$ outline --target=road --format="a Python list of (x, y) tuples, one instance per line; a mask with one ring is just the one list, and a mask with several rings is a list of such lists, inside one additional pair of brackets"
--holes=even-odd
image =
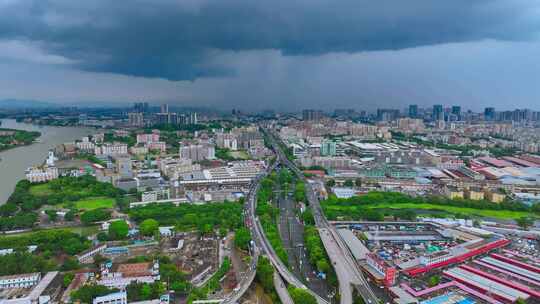
[(266, 255), (276, 269), (286, 282), (298, 288), (304, 289), (314, 296), (319, 304), (328, 304), (328, 301), (322, 298), (316, 293), (312, 291), (300, 280), (293, 274), (289, 270), (278, 257), (265, 235), (261, 224), (256, 215), (256, 193), (259, 187), (260, 180), (269, 173), (275, 170), (280, 161), (276, 161), (273, 165), (269, 167), (264, 175), (262, 175), (253, 183), (252, 190), (248, 196), (246, 202), (247, 214), (246, 218), (250, 219), (252, 220), (248, 220), (248, 227), (250, 227), (252, 238), (255, 244), (255, 248)]
[(340, 286), (341, 304), (350, 304), (353, 302), (351, 285), (355, 287), (363, 299), (367, 303), (379, 303), (379, 299), (375, 295), (363, 275), (350, 251), (333, 226), (328, 223), (322, 211), (319, 200), (312, 187), (303, 174), (285, 155), (278, 144), (274, 134), (268, 134), (274, 150), (277, 155), (277, 162), (282, 163), (295, 173), (298, 178), (305, 182), (306, 190), (306, 194), (314, 217), (315, 223), (328, 254), (331, 258)]
[(319, 201), (312, 188), (305, 178), (302, 172), (291, 162), (287, 159), (274, 138), (271, 135), (272, 145), (277, 155), (277, 159), (273, 165), (269, 167), (265, 173), (260, 175), (254, 180), (246, 198), (245, 211), (246, 224), (249, 228), (254, 243), (252, 247), (252, 261), (249, 271), (232, 294), (222, 302), (228, 304), (237, 303), (247, 290), (255, 278), (256, 266), (260, 253), (265, 253), (271, 262), (286, 282), (298, 288), (305, 289), (314, 296), (319, 304), (327, 304), (327, 301), (311, 290), (285, 267), (278, 257), (264, 234), (262, 227), (256, 216), (256, 195), (261, 179), (274, 170), (278, 164), (283, 164), (293, 171), (306, 185), (306, 194), (312, 210), (316, 226), (319, 230), (323, 243), (331, 259), (340, 284), (341, 304), (352, 304), (352, 285), (356, 288), (366, 303), (379, 303), (378, 299), (374, 294), (344, 242), (324, 216)]
[[(252, 260), (246, 273), (244, 273), (238, 285), (232, 293), (227, 296), (222, 303), (225, 304), (233, 304), (239, 301), (252, 284), (256, 274), (256, 267), (260, 253), (260, 247), (252, 246), (251, 252)], [(256, 194), (260, 184), (260, 180), (276, 167), (272, 166), (264, 173), (259, 176), (253, 181), (245, 200), (244, 210), (246, 222), (246, 226), (250, 229), (252, 237), (256, 235), (255, 227), (253, 223), (254, 215), (253, 217), (254, 212), (253, 205), (256, 200)]]
[(313, 291), (323, 298), (328, 298), (329, 292), (326, 281), (316, 276), (315, 270), (309, 261), (304, 245), (304, 227), (297, 216), (295, 211), (296, 209), (295, 202), (289, 194), (285, 194), (285, 196), (278, 199), (278, 204), (280, 211), (280, 216), (279, 229), (282, 241), (289, 258), (288, 262), (293, 273), (299, 278)]
[(274, 272), (274, 285), (277, 293), (280, 299), (282, 304), (294, 304), (294, 303), (283, 281), (280, 276), (277, 272)]

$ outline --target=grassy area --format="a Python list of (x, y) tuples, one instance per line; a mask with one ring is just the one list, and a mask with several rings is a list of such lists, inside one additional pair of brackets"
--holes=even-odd
[(56, 195), (60, 195), (62, 194), (69, 195), (88, 196), (90, 193), (86, 189), (82, 188), (72, 188), (61, 191), (51, 188), (50, 183), (51, 182), (47, 182), (42, 184), (32, 185), (29, 190), (30, 194), (34, 196), (42, 197), (46, 197)]
[(376, 203), (378, 204), (369, 205), (368, 208), (373, 209), (385, 208), (392, 209), (409, 209), (434, 210), (448, 212), (456, 214), (458, 213), (482, 217), (487, 217), (505, 219), (515, 219), (530, 216), (531, 213), (523, 211), (498, 210), (478, 209), (468, 208), (464, 207), (446, 206), (425, 203), (425, 204), (406, 203), (404, 204), (394, 205), (386, 203)]
[(95, 197), (93, 198), (89, 198), (77, 201), (74, 204), (77, 209), (82, 210), (91, 210), (101, 208), (113, 208), (115, 204), (115, 200), (113, 198), (101, 197)]
[(82, 236), (88, 236), (93, 235), (98, 233), (100, 229), (100, 226), (94, 225), (96, 226), (86, 226), (76, 227), (66, 228), (67, 230), (71, 232), (76, 233)]
[(366, 194), (345, 199), (339, 199), (333, 195), (321, 202), (324, 212), (329, 219), (343, 218), (375, 220), (381, 218), (383, 214), (408, 218), (413, 218), (415, 214), (426, 214), (443, 215), (465, 217), (477, 217), (508, 220), (515, 220), (524, 217), (531, 217), (538, 218), (540, 215), (540, 205), (528, 206), (520, 202), (509, 199), (497, 204), (484, 200), (456, 199), (452, 200), (443, 196), (432, 195), (424, 196), (411, 196), (397, 192), (381, 192), (373, 191)]
[(62, 228), (40, 229), (24, 232), (0, 236), (0, 241), (8, 239), (16, 239), (22, 237), (26, 237), (34, 235), (44, 231), (51, 232), (51, 233), (56, 232), (62, 231), (75, 233), (85, 237), (98, 233), (100, 228), (97, 224), (93, 226), (69, 227)]
[(53, 194), (54, 191), (51, 189), (47, 183), (43, 184), (40, 184), (31, 186), (29, 191), (31, 192), (29, 193), (35, 196), (45, 196)]
[(245, 160), (250, 159), (250, 157), (246, 151), (241, 150), (239, 151), (229, 151), (229, 155), (234, 158), (237, 159)]
[[(523, 217), (531, 216), (531, 212), (519, 211), (499, 210), (477, 209), (463, 207), (447, 206), (425, 203), (421, 204), (415, 203), (403, 203), (399, 204), (383, 203), (375, 203), (362, 206), (362, 207), (370, 209), (382, 209), (403, 210), (407, 209), (416, 210), (432, 210), (445, 212), (455, 214), (466, 214), (472, 216), (506, 219), (517, 219)], [(349, 210), (357, 209), (357, 206), (325, 206), (325, 209), (329, 211), (335, 211), (341, 214), (347, 214)]]

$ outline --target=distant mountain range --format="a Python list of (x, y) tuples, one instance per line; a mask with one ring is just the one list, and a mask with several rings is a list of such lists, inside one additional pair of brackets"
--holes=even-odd
[(57, 108), (63, 106), (58, 104), (41, 101), (30, 100), (8, 99), (3, 99), (5, 100), (0, 100), (0, 109), (16, 109), (39, 108)]

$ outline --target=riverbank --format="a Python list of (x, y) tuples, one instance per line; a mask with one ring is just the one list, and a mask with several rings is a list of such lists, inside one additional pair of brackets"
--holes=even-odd
[(17, 122), (13, 119), (1, 119), (2, 123), (1, 128), (32, 132), (39, 132), (41, 135), (38, 140), (28, 145), (23, 146), (19, 146), (6, 150), (0, 152), (0, 180), (0, 204), (4, 204), (13, 191), (17, 182), (25, 178), (25, 170), (29, 167), (42, 163), (47, 156), (49, 150), (54, 148), (58, 145), (64, 143), (71, 142), (94, 133), (96, 129), (81, 127), (57, 127), (41, 126), (25, 123), (21, 123)]
[(41, 132), (35, 131), (29, 131), (13, 129), (4, 128), (0, 128), (0, 152), (19, 147), (30, 145), (36, 142), (37, 139), (41, 136)]

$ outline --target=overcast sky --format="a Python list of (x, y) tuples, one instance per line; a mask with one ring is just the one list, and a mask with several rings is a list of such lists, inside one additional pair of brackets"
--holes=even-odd
[(476, 110), (492, 105), (499, 109), (528, 108), (540, 110), (540, 0), (455, 0), (447, 1), (425, 0), (271, 0), (142, 0), (120, 1), (99, 0), (85, 1), (61, 0), (0, 0), (0, 99), (27, 99), (66, 103), (109, 102), (113, 104), (138, 101), (193, 106), (208, 106), (222, 108), (297, 110), (308, 107), (327, 109), (347, 107), (372, 110), (378, 107), (403, 108), (412, 103), (427, 106), (434, 104), (459, 105)]

